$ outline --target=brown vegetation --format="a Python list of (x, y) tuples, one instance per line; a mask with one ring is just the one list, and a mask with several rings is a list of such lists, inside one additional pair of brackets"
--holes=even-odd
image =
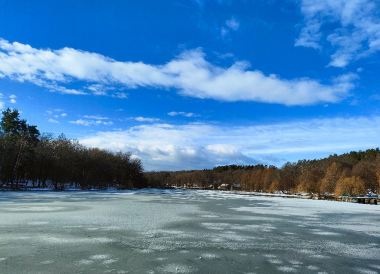
[(149, 172), (145, 174), (149, 185), (158, 187), (173, 186), (197, 186), (203, 188), (209, 188), (211, 185), (216, 187), (222, 184), (227, 184), (240, 183), (242, 190), (246, 191), (269, 192), (283, 191), (292, 193), (303, 192), (325, 194), (365, 194), (367, 191), (378, 192), (380, 188), (380, 149), (371, 149), (366, 151), (352, 152), (341, 155), (331, 155), (330, 157), (318, 160), (303, 160), (296, 163), (287, 163), (281, 168), (277, 168), (273, 166), (258, 165), (252, 166), (239, 166), (235, 165), (218, 167), (208, 170), (165, 172)]
[(359, 195), (364, 193), (365, 191), (365, 185), (363, 180), (359, 177), (355, 176), (350, 176), (352, 177), (343, 177), (339, 179), (336, 185), (335, 191), (335, 195), (339, 196), (342, 195)]

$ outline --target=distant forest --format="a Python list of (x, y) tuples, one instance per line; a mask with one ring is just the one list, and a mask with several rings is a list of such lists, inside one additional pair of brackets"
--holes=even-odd
[(129, 153), (113, 153), (95, 148), (87, 148), (74, 141), (68, 139), (62, 134), (57, 139), (47, 134), (41, 134), (36, 126), (28, 124), (26, 120), (21, 119), (18, 110), (5, 109), (2, 113), (0, 125), (0, 189), (11, 189), (16, 190), (28, 188), (51, 188), (57, 190), (61, 190), (69, 188), (79, 188), (84, 189), (95, 188), (99, 189), (113, 187), (122, 188), (145, 187), (141, 162), (136, 159), (132, 159)]
[(245, 166), (232, 165), (228, 166), (222, 166), (207, 170), (182, 171), (172, 172), (150, 172), (145, 174), (148, 185), (157, 187), (174, 186), (185, 187), (216, 188), (222, 184), (240, 184), (241, 190), (245, 191), (268, 192), (276, 192), (281, 191), (289, 193), (297, 193), (304, 192), (318, 194), (350, 195), (365, 194), (370, 191), (377, 193), (380, 189), (380, 149), (371, 149), (366, 151), (352, 152), (341, 155), (331, 155), (330, 157), (318, 160), (302, 160), (295, 163), (287, 163), (281, 168), (263, 165)]
[(364, 194), (370, 191), (378, 193), (380, 189), (380, 149), (374, 149), (331, 156), (327, 158), (316, 160), (302, 160), (295, 163), (288, 163), (280, 168), (265, 165), (243, 166), (233, 165), (216, 167), (212, 169), (170, 172), (144, 172), (140, 161), (131, 157), (129, 153), (115, 153), (95, 148), (84, 147), (76, 141), (67, 139), (64, 135), (54, 138), (48, 134), (41, 134), (36, 126), (28, 124), (26, 120), (21, 119), (18, 110), (6, 109), (2, 114), (0, 125), (0, 189), (22, 190), (28, 188), (49, 188), (60, 190), (71, 188), (90, 189), (114, 188), (169, 187), (175, 186), (182, 187), (217, 188), (223, 184), (240, 185), (242, 191), (273, 192), (281, 191), (289, 193), (303, 192), (321, 194), (349, 195)]

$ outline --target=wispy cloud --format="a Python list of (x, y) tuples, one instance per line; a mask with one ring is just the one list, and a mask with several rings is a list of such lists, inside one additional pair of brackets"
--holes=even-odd
[(48, 122), (51, 123), (57, 124), (60, 123), (57, 119), (52, 118), (48, 118)]
[(95, 115), (83, 115), (83, 118), (87, 119), (98, 120), (109, 120), (109, 118), (105, 116)]
[(221, 126), (206, 124), (185, 124), (181, 125), (163, 124), (156, 124), (136, 126), (127, 130), (99, 132), (94, 135), (83, 138), (79, 141), (85, 145), (114, 150), (130, 151), (136, 156), (142, 159), (145, 167), (149, 170), (168, 169), (190, 169), (210, 167), (222, 164), (250, 164), (260, 162), (280, 165), (287, 160), (297, 160), (303, 158), (323, 157), (333, 153), (376, 147), (380, 145), (378, 137), (380, 133), (380, 117), (365, 118), (361, 117), (350, 118), (319, 119), (266, 125), (244, 126)]
[(0, 93), (0, 110), (2, 110), (5, 106), (4, 102), (2, 101), (3, 97), (3, 95), (4, 94)]
[(9, 102), (12, 104), (16, 104), (17, 102), (17, 96), (13, 94), (9, 96)]
[(240, 23), (237, 19), (233, 18), (230, 19), (226, 21), (226, 25), (229, 29), (234, 30), (235, 30), (235, 31), (239, 29), (240, 25)]
[(138, 122), (146, 122), (151, 123), (160, 121), (160, 119), (156, 118), (148, 117), (139, 116), (135, 117), (132, 117), (131, 119)]
[(113, 123), (108, 117), (97, 115), (83, 115), (82, 118), (76, 120), (68, 121), (72, 124), (89, 127), (87, 126), (101, 126), (99, 125), (108, 126), (113, 125)]
[(221, 33), (222, 37), (224, 37), (229, 33), (232, 31), (236, 31), (238, 30), (240, 26), (240, 22), (235, 18), (232, 17), (224, 22), (224, 24), (221, 28)]
[(199, 116), (197, 114), (190, 112), (176, 111), (172, 111), (168, 113), (168, 115), (173, 117), (178, 116), (186, 117), (188, 118), (195, 117)]
[(104, 125), (106, 126), (113, 125), (113, 122), (111, 121), (93, 120), (79, 119), (75, 120), (69, 122), (76, 125), (85, 126), (91, 126)]
[[(149, 87), (166, 89), (170, 88), (178, 90), (180, 95), (206, 99), (205, 98), (224, 101), (251, 101), (289, 105), (305, 105), (326, 102), (336, 102), (345, 97), (354, 86), (353, 81), (355, 77), (349, 74), (335, 78), (329, 83), (323, 84), (316, 80), (308, 78), (285, 79), (275, 75), (267, 75), (258, 70), (250, 70), (247, 62), (238, 62), (228, 67), (223, 67), (215, 65), (206, 60), (205, 54), (199, 49), (184, 52), (164, 65), (152, 65), (139, 62), (121, 62), (99, 54), (68, 48), (56, 50), (34, 48), (26, 44), (16, 42), (12, 43), (5, 40), (0, 40), (0, 78), (4, 77), (23, 82), (27, 81), (54, 91), (77, 95), (94, 93), (94, 85), (107, 86), (111, 96), (120, 97), (126, 97), (125, 93), (115, 92), (113, 88), (120, 86), (124, 89), (128, 88)], [(73, 82), (82, 87), (78, 89), (69, 87)]]
[(122, 99), (127, 99), (128, 97), (127, 93), (120, 91), (116, 91), (115, 87), (111, 86), (107, 86), (106, 84), (92, 84), (86, 87), (85, 86), (85, 90), (91, 91), (92, 95), (101, 96), (105, 96), (109, 95), (112, 97)]
[(296, 41), (295, 45), (320, 49), (325, 42), (329, 43), (335, 50), (331, 57), (330, 65), (336, 67), (345, 67), (352, 61), (359, 59), (374, 53), (380, 51), (380, 18), (379, 16), (380, 2), (375, 0), (323, 0), (319, 1), (311, 0), (302, 0), (301, 5), (301, 10), (305, 20), (305, 24), (301, 31), (299, 38)]
[(53, 123), (57, 124), (60, 123), (60, 120), (68, 116), (68, 115), (63, 109), (59, 109), (57, 108), (55, 109), (50, 109), (46, 111), (46, 115), (48, 116), (48, 121), (49, 123)]

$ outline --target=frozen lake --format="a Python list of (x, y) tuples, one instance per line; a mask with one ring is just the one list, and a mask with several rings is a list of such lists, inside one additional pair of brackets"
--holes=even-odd
[(0, 193), (0, 273), (192, 273), (380, 273), (380, 206), (321, 201), (279, 198), (252, 197), (211, 191), (172, 191), (142, 190), (119, 192), (5, 192)]

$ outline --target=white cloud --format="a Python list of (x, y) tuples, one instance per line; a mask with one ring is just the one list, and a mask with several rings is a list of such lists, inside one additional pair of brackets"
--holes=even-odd
[(88, 86), (84, 89), (90, 91), (92, 95), (100, 96), (104, 96), (109, 95), (112, 97), (122, 99), (127, 99), (128, 97), (127, 93), (119, 91), (116, 91), (116, 88), (112, 86), (108, 86), (105, 84), (92, 84)]
[(113, 125), (113, 123), (108, 117), (97, 115), (83, 115), (81, 119), (80, 119), (69, 121), (72, 124), (83, 126), (101, 126), (99, 125), (108, 126)]
[(128, 94), (124, 92), (114, 92), (111, 96), (115, 98), (122, 99), (126, 99), (128, 98)]
[(59, 122), (59, 121), (53, 118), (48, 118), (48, 122), (51, 123), (53, 123), (58, 124)]
[(92, 94), (95, 95), (100, 96), (107, 95), (107, 93), (109, 90), (110, 89), (105, 86), (100, 84), (94, 84), (87, 86), (87, 90), (92, 91)]
[(9, 102), (12, 104), (16, 104), (17, 102), (17, 96), (13, 94), (9, 96)]
[(0, 93), (0, 110), (2, 110), (5, 106), (4, 102), (2, 101), (3, 95), (4, 94)]
[(138, 122), (149, 122), (147, 123), (157, 122), (161, 120), (157, 118), (146, 117), (140, 116), (136, 116), (138, 117), (132, 117), (131, 119)]
[(109, 118), (104, 116), (96, 115), (84, 115), (83, 118), (97, 120), (109, 120)]
[[(167, 89), (176, 89), (181, 95), (199, 98), (226, 101), (251, 101), (289, 105), (305, 105), (326, 102), (336, 102), (344, 98), (353, 87), (353, 75), (345, 75), (332, 80), (330, 84), (323, 84), (316, 80), (308, 78), (284, 79), (275, 75), (267, 75), (258, 70), (249, 70), (246, 62), (238, 62), (228, 67), (223, 67), (215, 65), (206, 60), (204, 53), (199, 49), (185, 52), (163, 65), (152, 65), (139, 62), (121, 62), (99, 54), (68, 48), (56, 50), (34, 48), (28, 45), (16, 42), (12, 43), (5, 40), (0, 40), (0, 78), (4, 77), (23, 82), (27, 81), (54, 91), (78, 95), (99, 93), (121, 98), (128, 97), (124, 92), (116, 91), (119, 86), (123, 89), (130, 88), (145, 87)], [(73, 82), (84, 87), (77, 89), (69, 87)], [(102, 87), (107, 87), (107, 90), (98, 91)]]
[[(0, 109), (1, 111), (4, 107), (5, 109), (5, 104), (4, 100), (7, 100), (3, 97), (5, 96), (1, 93), (0, 94)], [(14, 104), (18, 103), (17, 102), (17, 96), (12, 94), (13, 95), (8, 96), (9, 103)]]
[(137, 157), (141, 158), (146, 169), (150, 170), (169, 169), (173, 170), (203, 168), (224, 164), (251, 164), (259, 162), (264, 162), (272, 164), (281, 164), (288, 160), (292, 161), (304, 158), (324, 157), (330, 154), (376, 147), (380, 145), (379, 137), (380, 131), (380, 117), (365, 118), (358, 117), (349, 119), (343, 118), (312, 120), (266, 125), (222, 126), (206, 124), (186, 124), (182, 125), (156, 124), (136, 126), (124, 131), (111, 131), (101, 132), (81, 139), (80, 142), (85, 145), (118, 151), (130, 151)]
[(48, 121), (49, 123), (53, 123), (57, 124), (60, 123), (60, 119), (62, 119), (68, 116), (68, 115), (63, 109), (59, 109), (58, 108), (54, 109), (50, 109), (46, 111), (46, 115), (48, 116)]
[(70, 123), (83, 126), (88, 126), (93, 125), (93, 122), (92, 122), (88, 120), (81, 119), (77, 119), (77, 120), (70, 121)]
[(229, 18), (231, 19), (226, 20), (224, 24), (221, 29), (221, 33), (222, 37), (224, 37), (229, 33), (232, 31), (236, 31), (238, 30), (240, 26), (240, 22), (237, 19), (233, 18)]
[(232, 19), (227, 20), (225, 23), (226, 26), (230, 29), (235, 31), (239, 29), (240, 25), (240, 22), (234, 18), (230, 18)]
[(378, 12), (380, 8), (380, 2), (375, 0), (323, 0), (319, 1), (311, 0), (302, 0), (301, 9), (303, 15), (305, 19), (305, 24), (301, 31), (300, 35), (295, 44), (297, 46), (312, 47), (310, 48), (321, 49), (324, 42), (330, 43), (335, 50), (331, 57), (330, 65), (336, 67), (345, 67), (352, 61), (380, 51), (380, 18)]
[(186, 112), (178, 111), (180, 112), (174, 111), (172, 111), (168, 113), (168, 115), (173, 117), (177, 116), (181, 116), (189, 118), (199, 116), (194, 113), (190, 112)]

